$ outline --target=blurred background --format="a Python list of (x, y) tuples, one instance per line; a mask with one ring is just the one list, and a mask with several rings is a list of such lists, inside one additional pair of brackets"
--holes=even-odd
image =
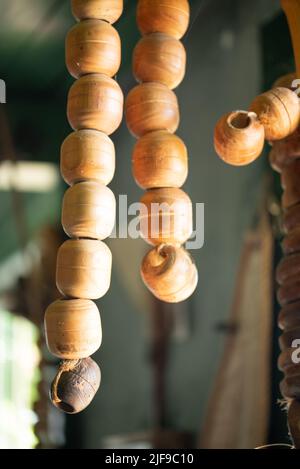
[[(57, 248), (65, 238), (60, 224), (61, 200), (66, 188), (59, 174), (59, 155), (61, 142), (71, 131), (66, 118), (66, 97), (73, 79), (68, 75), (64, 61), (64, 37), (74, 23), (69, 0), (0, 0), (0, 78), (6, 82), (6, 103), (0, 106), (0, 448), (251, 448), (269, 442), (288, 442), (285, 414), (278, 405), (280, 373), (276, 371), (277, 349), (276, 306), (273, 267), (280, 255), (279, 180), (269, 167), (267, 153), (250, 166), (241, 168), (228, 167), (218, 159), (213, 148), (213, 128), (218, 117), (229, 110), (246, 108), (254, 96), (271, 86), (276, 78), (295, 69), (287, 24), (278, 0), (191, 0), (191, 26), (184, 40), (188, 56), (187, 74), (184, 83), (176, 90), (181, 108), (180, 134), (189, 148), (190, 172), (185, 188), (194, 202), (205, 203), (205, 243), (203, 248), (192, 252), (199, 270), (199, 286), (190, 301), (172, 306), (163, 304), (153, 299), (143, 285), (139, 275), (140, 262), (148, 247), (142, 240), (122, 239), (107, 240), (114, 256), (111, 290), (98, 304), (103, 324), (103, 345), (94, 357), (102, 369), (102, 385), (90, 407), (78, 416), (66, 416), (51, 406), (48, 396), (49, 384), (53, 378), (58, 362), (46, 350), (42, 323), (45, 307), (59, 295), (55, 286), (55, 265)], [(116, 195), (127, 194), (129, 203), (140, 200), (141, 192), (131, 176), (131, 152), (134, 142), (124, 123), (113, 136), (117, 152), (117, 170), (111, 187)], [(122, 66), (117, 79), (126, 94), (134, 84), (131, 69), (132, 50), (139, 37), (135, 19), (136, 0), (125, 0), (124, 14), (116, 25), (123, 42)]]

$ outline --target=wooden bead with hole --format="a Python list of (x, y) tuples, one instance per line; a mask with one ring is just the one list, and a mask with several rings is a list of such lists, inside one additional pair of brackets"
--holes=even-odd
[(75, 25), (68, 33), (66, 39), (66, 65), (69, 72), (74, 78), (78, 78), (83, 75), (94, 73), (104, 74), (110, 77), (114, 76), (118, 72), (121, 61), (121, 43), (119, 35), (115, 28), (106, 22), (97, 20), (86, 20)]
[(264, 144), (265, 136), (264, 128), (258, 119), (255, 113), (251, 112), (243, 111), (238, 110), (227, 114), (220, 118), (216, 125), (214, 135), (214, 144), (215, 150), (219, 157), (225, 162), (232, 165), (237, 166), (247, 165), (259, 157), (262, 152)]
[(166, 131), (149, 132), (139, 139), (136, 144), (133, 151), (132, 162), (133, 174), (136, 182), (141, 188), (145, 189), (167, 187), (181, 187), (184, 183), (187, 177), (188, 171), (188, 158), (187, 149), (183, 141), (177, 136)]
[(147, 253), (143, 260), (141, 268), (141, 275), (144, 282), (147, 287), (153, 294), (156, 297), (162, 301), (170, 303), (177, 303), (185, 300), (192, 295), (196, 288), (198, 281), (198, 274), (197, 269), (190, 255), (184, 248), (167, 245), (162, 245), (153, 249)]
[(64, 196), (62, 210), (62, 225), (67, 235), (71, 237), (80, 238), (89, 238), (102, 240), (109, 237), (113, 230), (116, 216), (116, 202), (114, 194), (108, 187), (93, 181), (87, 181), (76, 184), (68, 189)]
[(186, 52), (182, 43), (178, 40), (168, 35), (159, 33), (152, 33), (141, 38), (134, 49), (133, 58), (133, 72), (137, 81), (142, 82), (158, 82), (167, 86), (171, 89), (176, 88), (182, 81), (185, 75), (186, 63)]
[(140, 212), (140, 229), (141, 235), (149, 244), (158, 245), (163, 243), (176, 245), (180, 245), (186, 242), (191, 235), (193, 230), (193, 224), (192, 203), (189, 197), (185, 192), (178, 188), (161, 188), (147, 191), (142, 197), (140, 201), (141, 205)]
[(283, 168), (281, 174), (281, 185), (284, 190), (282, 198), (282, 204), (283, 208), (287, 208), (297, 204), (300, 202), (300, 186), (299, 182), (300, 174), (300, 159), (296, 159), (288, 165)]
[(179, 40), (186, 32), (188, 28), (190, 16), (189, 0), (139, 0), (137, 8), (137, 24), (142, 34), (147, 34), (157, 32), (168, 34)]
[(103, 297), (107, 292), (110, 286), (112, 259), (111, 251), (106, 244), (97, 240), (80, 239), (76, 240), (66, 240), (58, 250), (57, 260), (56, 281), (57, 287), (62, 294), (71, 298), (96, 299)]
[(102, 333), (100, 315), (97, 306), (93, 301), (81, 299), (76, 299), (72, 300), (58, 300), (53, 303), (47, 308), (44, 321), (47, 345), (50, 352), (57, 357), (64, 359), (76, 359), (88, 357), (98, 350), (102, 341)]
[(79, 20), (94, 19), (103, 20), (108, 22), (112, 24), (116, 22), (120, 17), (123, 11), (123, 0), (71, 0), (72, 10), (74, 17)]
[(101, 373), (99, 368), (95, 361), (89, 357), (85, 359), (66, 361), (61, 362), (57, 373), (51, 385), (50, 396), (52, 403), (60, 410), (68, 414), (76, 414), (82, 411), (90, 404), (99, 388), (101, 380)]
[(278, 325), (281, 329), (286, 330), (292, 329), (300, 326), (300, 300), (285, 306), (282, 308), (278, 317)]
[(255, 112), (263, 125), (265, 130), (265, 136), (267, 140), (280, 140), (292, 134), (296, 129), (299, 123), (300, 111), (299, 99), (296, 93), (287, 88), (279, 87), (262, 94), (255, 98), (251, 104), (249, 110)]
[(102, 74), (92, 74), (83, 76), (71, 86), (68, 97), (67, 112), (69, 123), (74, 130), (87, 129), (91, 129), (101, 131), (109, 135), (113, 133), (119, 126), (121, 122), (123, 113), (123, 94), (119, 86), (115, 80)]
[(63, 143), (61, 149), (61, 156), (60, 167), (62, 176), (67, 184), (72, 185), (83, 180), (94, 180), (107, 186), (113, 178), (115, 170), (115, 148), (111, 139), (105, 134), (101, 132), (93, 130), (80, 130), (70, 134)]
[(126, 100), (125, 109), (127, 125), (131, 133), (136, 137), (140, 137), (149, 132), (160, 130), (166, 130), (173, 133), (177, 130), (180, 120), (178, 103), (176, 95), (166, 86), (159, 83), (143, 83), (133, 88), (129, 93)]

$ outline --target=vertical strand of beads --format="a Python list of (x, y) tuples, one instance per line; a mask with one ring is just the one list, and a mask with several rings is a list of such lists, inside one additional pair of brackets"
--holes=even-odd
[[(281, 173), (281, 183), (283, 191), (282, 201), (283, 217), (283, 225), (285, 236), (282, 243), (283, 257), (276, 269), (276, 278), (279, 285), (278, 300), (281, 306), (281, 310), (278, 319), (278, 324), (283, 332), (279, 340), (281, 352), (278, 361), (278, 367), (285, 374), (280, 386), (281, 392), (287, 403), (289, 429), (295, 448), (300, 449), (300, 369), (298, 349), (300, 345), (300, 188), (300, 127), (289, 137), (275, 144), (272, 149), (270, 156), (270, 161), (273, 168)], [(299, 59), (300, 47), (300, 0), (281, 0), (281, 4), (288, 20), (294, 51), (296, 66), (296, 77), (290, 75), (284, 78), (286, 86), (291, 88), (293, 79), (300, 76), (300, 63)]]
[(133, 55), (133, 73), (139, 84), (129, 92), (125, 106), (126, 119), (129, 130), (138, 140), (133, 150), (132, 163), (134, 179), (145, 192), (141, 199), (140, 226), (142, 237), (150, 244), (155, 246), (145, 257), (142, 262), (141, 273), (144, 283), (157, 298), (166, 302), (179, 302), (188, 298), (195, 290), (198, 280), (197, 269), (190, 255), (182, 246), (192, 234), (192, 204), (190, 198), (181, 188), (187, 178), (188, 170), (188, 156), (185, 144), (175, 133), (178, 127), (180, 118), (177, 97), (173, 91), (184, 79), (186, 63), (186, 52), (181, 40), (189, 25), (190, 9), (188, 0), (139, 0), (137, 7), (137, 23), (142, 36), (135, 48)]
[(67, 113), (68, 120), (74, 131), (64, 141), (61, 148), (61, 175), (70, 187), (64, 195), (62, 210), (62, 224), (66, 233), (71, 239), (66, 241), (59, 249), (57, 259), (56, 284), (63, 297), (49, 306), (45, 314), (45, 329), (47, 344), (50, 352), (62, 360), (55, 378), (52, 384), (50, 393), (53, 404), (62, 411), (73, 414), (79, 412), (89, 405), (100, 385), (101, 375), (99, 367), (90, 357), (101, 345), (102, 335), (100, 315), (97, 307), (93, 300), (103, 297), (109, 289), (110, 283), (112, 258), (110, 250), (103, 240), (111, 234), (115, 221), (116, 203), (114, 195), (107, 186), (113, 178), (115, 169), (115, 151), (113, 143), (109, 136), (120, 126), (123, 112), (123, 94), (117, 82), (112, 78), (119, 70), (121, 58), (121, 44), (119, 35), (112, 25), (121, 16), (123, 9), (123, 0), (71, 0), (72, 12), (78, 22), (68, 33), (66, 39), (66, 66), (71, 75), (76, 79), (68, 94)]

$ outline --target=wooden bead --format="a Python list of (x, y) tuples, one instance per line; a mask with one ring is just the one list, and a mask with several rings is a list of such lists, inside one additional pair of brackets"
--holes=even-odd
[(116, 22), (120, 17), (123, 11), (123, 0), (71, 0), (72, 7), (72, 11), (75, 18), (79, 20), (92, 19), (104, 20), (112, 24)]
[(284, 212), (283, 217), (283, 226), (286, 232), (292, 231), (293, 230), (298, 227), (300, 227), (300, 204), (298, 204), (290, 207)]
[(176, 188), (163, 188), (159, 189), (153, 189), (146, 192), (142, 197), (140, 201), (141, 205), (140, 214), (140, 229), (141, 235), (149, 244), (156, 245), (164, 243), (169, 244), (180, 245), (186, 242), (191, 235), (193, 230), (193, 223), (192, 204), (188, 195), (180, 189)]
[(270, 155), (270, 161), (272, 168), (276, 171), (280, 173), (284, 167), (292, 163), (297, 159), (300, 158), (300, 127), (298, 126), (296, 130), (289, 136), (284, 139), (274, 142), (272, 148)]
[(173, 91), (169, 90), (166, 86), (159, 83), (143, 83), (133, 88), (128, 94), (125, 107), (126, 118), (128, 127), (132, 134), (138, 138), (147, 133), (158, 130), (166, 130), (173, 133), (177, 130), (180, 118), (177, 98)]
[(299, 123), (300, 108), (299, 105), (299, 99), (296, 93), (287, 88), (279, 87), (271, 90), (256, 97), (250, 106), (249, 110), (255, 112), (263, 125), (265, 129), (265, 136), (267, 140), (279, 140), (284, 138), (293, 133), (296, 129)]
[(187, 177), (188, 171), (188, 159), (187, 148), (181, 139), (175, 135), (165, 131), (149, 132), (139, 139), (134, 147), (132, 159), (133, 174), (136, 182), (141, 188), (145, 189), (167, 187), (181, 187), (184, 183)]
[(74, 83), (70, 89), (68, 97), (67, 113), (69, 122), (71, 126), (74, 130), (85, 129), (92, 129), (101, 131), (109, 135), (113, 133), (119, 126), (122, 120), (123, 108), (123, 94), (117, 82), (111, 78), (104, 75), (96, 74), (90, 74), (82, 77)]
[(62, 244), (58, 251), (57, 261), (56, 282), (58, 288), (61, 293), (72, 298), (95, 299), (103, 297), (108, 290), (110, 285), (112, 258), (111, 251), (105, 243), (97, 240), (68, 240)]
[(277, 292), (277, 297), (279, 304), (283, 306), (290, 303), (300, 300), (300, 281), (293, 278), (292, 281), (288, 281), (288, 282), (281, 285)]
[(300, 370), (298, 366), (296, 373), (288, 375), (281, 381), (280, 386), (280, 390), (282, 395), (286, 398), (293, 398), (300, 399)]
[(95, 303), (89, 300), (78, 299), (72, 300), (58, 300), (51, 304), (47, 309), (45, 315), (45, 330), (48, 349), (54, 355), (63, 359), (76, 359), (88, 357), (98, 350), (102, 341), (102, 333), (100, 317), (98, 309)]
[(280, 328), (284, 330), (288, 330), (300, 326), (300, 301), (298, 301), (285, 306), (282, 308), (278, 317), (278, 324)]
[(66, 192), (63, 200), (62, 215), (62, 225), (67, 235), (71, 237), (99, 239), (101, 240), (109, 237), (113, 230), (115, 224), (116, 212), (116, 202), (114, 194), (108, 187), (93, 181), (89, 181), (79, 183), (69, 188)]
[(83, 410), (90, 404), (99, 388), (101, 380), (101, 373), (99, 368), (95, 361), (90, 358), (85, 358), (80, 360), (71, 360), (61, 362), (60, 366), (55, 378), (52, 383), (51, 388), (50, 395), (52, 403), (60, 410), (68, 414), (75, 414), (80, 412)]
[(294, 72), (295, 73), (290, 73), (282, 76), (277, 79), (274, 83), (273, 86), (273, 88), (282, 87), (293, 89), (294, 87), (292, 86), (293, 82), (296, 78), (296, 73)]
[(161, 245), (152, 250), (144, 257), (141, 268), (141, 272), (142, 278), (147, 288), (151, 291), (153, 295), (162, 301), (170, 303), (177, 303), (185, 300), (192, 295), (196, 288), (198, 281), (198, 276), (197, 269), (190, 255), (184, 248), (167, 245)]
[(291, 278), (297, 276), (300, 272), (300, 253), (299, 255), (298, 253), (283, 257), (279, 263), (276, 270), (276, 278), (277, 282), (281, 285), (285, 283)]
[(286, 348), (285, 350), (281, 352), (278, 358), (277, 366), (280, 371), (284, 371), (288, 368), (292, 366), (294, 366), (294, 364), (292, 360), (292, 355), (295, 350), (294, 348)]
[(111, 77), (115, 75), (119, 69), (121, 62), (121, 43), (119, 35), (115, 28), (106, 22), (97, 20), (85, 20), (75, 25), (68, 33), (66, 39), (66, 65), (69, 72), (73, 77), (78, 78), (83, 75), (94, 73), (102, 73)]
[(179, 39), (185, 34), (188, 28), (190, 16), (189, 0), (139, 0), (137, 8), (137, 24), (142, 34), (147, 34), (157, 32), (164, 33)]
[(66, 183), (72, 185), (83, 180), (94, 180), (107, 186), (113, 178), (115, 170), (115, 149), (112, 140), (104, 133), (93, 130), (81, 130), (72, 133), (66, 138), (61, 147), (61, 173)]
[(137, 44), (134, 50), (133, 57), (133, 72), (137, 81), (142, 82), (158, 82), (167, 86), (171, 89), (176, 88), (182, 81), (185, 75), (186, 63), (186, 52), (182, 43), (178, 40), (168, 35), (159, 33), (154, 33), (143, 37)]
[(241, 166), (246, 165), (254, 161), (262, 153), (265, 137), (264, 128), (257, 118), (256, 114), (252, 112), (242, 111), (234, 111), (223, 116), (216, 124), (214, 135), (214, 146), (216, 152), (222, 160), (229, 164), (236, 166)]
[(300, 327), (296, 327), (296, 328), (283, 332), (283, 334), (279, 337), (279, 341), (280, 349), (283, 350), (288, 349), (286, 348), (291, 348), (294, 341), (300, 339)]
[(300, 202), (300, 186), (299, 182), (300, 178), (300, 159), (295, 160), (287, 166), (282, 169), (281, 178), (281, 185), (284, 190), (282, 198), (282, 207), (287, 208), (293, 206)]
[(297, 227), (299, 228), (296, 228), (289, 232), (284, 238), (282, 242), (282, 247), (284, 254), (288, 255), (293, 253), (300, 252), (300, 226)]

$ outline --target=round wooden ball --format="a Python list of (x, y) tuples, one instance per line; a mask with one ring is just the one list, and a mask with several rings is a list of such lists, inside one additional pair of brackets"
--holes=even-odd
[(113, 133), (119, 126), (122, 120), (123, 108), (123, 94), (119, 85), (115, 80), (102, 74), (90, 74), (82, 77), (71, 86), (68, 97), (67, 112), (69, 123), (74, 130), (85, 129), (91, 129), (101, 131), (109, 135)]
[(165, 243), (168, 244), (180, 245), (186, 242), (191, 235), (193, 230), (193, 224), (192, 203), (189, 197), (185, 192), (178, 188), (161, 188), (147, 191), (142, 197), (140, 201), (141, 205), (140, 212), (140, 229), (141, 235), (149, 244), (156, 245)]
[(98, 240), (79, 239), (75, 240), (68, 240), (62, 244), (58, 251), (57, 259), (56, 282), (59, 291), (64, 295), (72, 298), (93, 299), (97, 299), (103, 297), (109, 289), (111, 276), (112, 257), (111, 252), (106, 244)]
[(281, 178), (281, 185), (284, 190), (282, 198), (282, 204), (283, 208), (287, 208), (294, 205), (298, 204), (300, 201), (300, 186), (299, 182), (300, 176), (300, 159), (296, 159), (288, 165), (282, 169)]
[(120, 17), (123, 11), (123, 0), (71, 0), (72, 10), (74, 17), (79, 20), (92, 19), (104, 20), (112, 24), (116, 22)]
[(271, 90), (256, 97), (250, 106), (249, 110), (256, 113), (261, 122), (264, 126), (266, 139), (270, 141), (283, 139), (295, 131), (299, 123), (300, 112), (299, 99), (296, 93), (287, 88), (279, 87)]
[(294, 72), (295, 73), (290, 73), (282, 76), (280, 77), (274, 82), (273, 87), (274, 88), (281, 87), (285, 87), (291, 89), (295, 88), (293, 86), (294, 79), (295, 81), (296, 79), (296, 73)]
[(98, 20), (85, 20), (75, 25), (68, 33), (66, 39), (66, 65), (69, 72), (73, 77), (78, 78), (83, 75), (94, 73), (102, 73), (111, 77), (115, 75), (119, 69), (121, 62), (121, 43), (119, 35), (115, 28), (106, 22)]
[(176, 88), (182, 81), (185, 75), (186, 63), (186, 52), (182, 43), (178, 40), (168, 35), (159, 33), (154, 33), (142, 37), (135, 47), (133, 55), (133, 72), (137, 81), (142, 82), (158, 82), (167, 86), (171, 89)]
[(177, 136), (166, 131), (158, 131), (148, 133), (139, 139), (134, 147), (132, 159), (133, 174), (136, 182), (141, 188), (145, 189), (167, 187), (181, 187), (184, 183), (187, 177), (188, 171), (188, 158), (187, 149), (183, 141)]
[(102, 332), (100, 316), (98, 309), (95, 303), (89, 300), (78, 299), (72, 300), (58, 300), (53, 303), (47, 308), (44, 321), (47, 345), (50, 352), (57, 357), (64, 359), (75, 359), (84, 358), (89, 356), (96, 352), (100, 346), (102, 341)]
[(115, 170), (115, 148), (111, 139), (104, 133), (93, 130), (80, 130), (70, 134), (63, 143), (61, 149), (61, 156), (60, 165), (61, 173), (66, 183), (70, 185), (85, 180), (94, 180), (107, 186), (113, 178)]
[(50, 397), (53, 404), (60, 410), (68, 414), (76, 414), (82, 411), (90, 404), (99, 388), (101, 380), (101, 372), (96, 362), (89, 357), (78, 360), (64, 360), (60, 365), (57, 373), (51, 385)]
[(87, 181), (76, 184), (68, 189), (65, 194), (63, 201), (62, 212), (62, 225), (67, 235), (71, 237), (80, 238), (104, 239), (109, 237), (113, 230), (116, 216), (116, 202), (114, 194), (108, 187), (93, 181)]
[(147, 34), (156, 32), (165, 33), (179, 40), (186, 32), (188, 28), (190, 17), (190, 9), (188, 0), (139, 0), (137, 8), (137, 24), (142, 34)]
[(265, 137), (264, 127), (258, 119), (255, 113), (239, 110), (227, 114), (220, 118), (216, 125), (214, 133), (214, 144), (215, 150), (219, 157), (225, 162), (231, 165), (238, 166), (248, 165), (261, 155), (263, 149)]
[(284, 306), (290, 303), (300, 300), (300, 281), (294, 278), (292, 278), (287, 282), (280, 286), (280, 287), (277, 292), (277, 297), (278, 301), (281, 306)]
[(179, 108), (177, 98), (174, 92), (164, 85), (159, 83), (143, 83), (133, 88), (129, 93), (126, 100), (125, 109), (127, 124), (129, 129), (134, 136), (139, 137), (149, 132), (160, 130), (166, 130), (173, 133), (177, 130), (180, 118), (179, 113)]
[(152, 250), (144, 257), (141, 268), (141, 275), (144, 282), (147, 287), (152, 293), (156, 297), (162, 301), (170, 303), (177, 303), (185, 300), (192, 295), (196, 288), (198, 281), (198, 274), (197, 269), (190, 255), (184, 248), (167, 245), (161, 245)]

